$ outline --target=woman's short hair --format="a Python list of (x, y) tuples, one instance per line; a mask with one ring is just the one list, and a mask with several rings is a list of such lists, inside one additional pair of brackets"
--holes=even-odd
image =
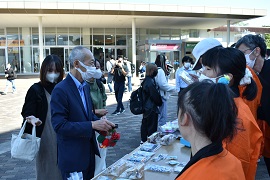
[(238, 110), (234, 101), (232, 92), (228, 86), (224, 84), (218, 83), (213, 83), (205, 81), (201, 82), (196, 82), (190, 85), (182, 91), (180, 93), (178, 99), (178, 114), (180, 111), (180, 117), (179, 121), (181, 121), (181, 117), (183, 117), (184, 113), (187, 113), (192, 120), (195, 128), (197, 131), (206, 136), (213, 142), (220, 142), (227, 138), (230, 140), (232, 139), (236, 131)]
[(151, 76), (155, 69), (156, 70), (157, 69), (157, 65), (152, 63), (148, 63), (146, 66), (146, 76)]
[(62, 81), (63, 77), (64, 77), (64, 73), (63, 66), (61, 59), (56, 55), (48, 55), (43, 61), (41, 66), (40, 73), (40, 79), (41, 83), (44, 87), (48, 85), (49, 85), (49, 83), (46, 79), (46, 75), (48, 71), (52, 68), (53, 64), (55, 64), (56, 70), (56, 71), (60, 73), (60, 74), (57, 80), (57, 83), (61, 81)]

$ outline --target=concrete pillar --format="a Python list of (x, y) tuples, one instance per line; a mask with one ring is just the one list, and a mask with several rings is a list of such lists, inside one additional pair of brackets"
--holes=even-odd
[(227, 48), (229, 46), (230, 42), (230, 20), (227, 20)]
[(82, 34), (83, 40), (82, 44), (85, 46), (89, 46), (91, 44), (90, 39), (90, 28), (82, 28)]
[(41, 65), (44, 59), (43, 43), (43, 33), (42, 20), (42, 16), (39, 16), (38, 19), (39, 35), (39, 57), (40, 67), (41, 69)]
[[(136, 64), (136, 20), (134, 17), (132, 20), (132, 63), (135, 64), (135, 69), (137, 69)], [(133, 77), (137, 76), (136, 75), (136, 73), (133, 73)]]

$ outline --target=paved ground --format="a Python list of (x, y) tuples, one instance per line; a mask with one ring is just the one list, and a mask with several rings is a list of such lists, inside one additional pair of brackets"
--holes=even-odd
[[(35, 180), (35, 161), (29, 162), (12, 159), (10, 157), (10, 139), (12, 133), (18, 133), (22, 120), (20, 113), (24, 100), (25, 95), (28, 89), (33, 83), (38, 81), (37, 77), (28, 79), (16, 79), (17, 90), (17, 94), (11, 94), (11, 87), (8, 95), (0, 95), (0, 168), (0, 180), (21, 180), (28, 179)], [(130, 94), (126, 93), (124, 96), (124, 105), (126, 108), (126, 112), (118, 116), (108, 115), (107, 118), (114, 122), (119, 124), (119, 128), (118, 130), (121, 134), (121, 139), (114, 148), (108, 148), (107, 161), (108, 166), (130, 152), (138, 146), (140, 142), (140, 133), (141, 115), (134, 116), (129, 110), (128, 105), (128, 101)], [(169, 100), (168, 105), (168, 120), (172, 120), (176, 119), (176, 102), (177, 96), (173, 95)], [(258, 180), (264, 180), (269, 179), (263, 160), (262, 159), (258, 166), (256, 178)], [(116, 107), (114, 95), (108, 95), (107, 106), (109, 113), (112, 113)], [(0, 78), (0, 91), (3, 91), (5, 84), (5, 80)], [(134, 90), (140, 82), (136, 78)], [(107, 86), (106, 89), (108, 92)]]

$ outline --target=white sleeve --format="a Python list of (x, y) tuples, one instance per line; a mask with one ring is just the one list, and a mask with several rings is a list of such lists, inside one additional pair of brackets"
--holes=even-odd
[(174, 92), (176, 90), (175, 87), (176, 86), (169, 85), (166, 78), (164, 71), (162, 69), (158, 69), (158, 73), (155, 79), (158, 85), (160, 90), (167, 92)]

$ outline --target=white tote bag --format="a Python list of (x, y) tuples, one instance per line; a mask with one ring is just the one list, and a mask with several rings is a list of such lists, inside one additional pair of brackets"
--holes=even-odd
[(25, 129), (27, 121), (25, 121), (18, 135), (14, 134), (12, 134), (11, 145), (11, 157), (14, 158), (23, 160), (27, 160), (31, 161), (35, 158), (40, 146), (40, 138), (38, 137), (36, 137), (36, 128), (37, 127), (33, 126), (32, 131), (32, 136), (31, 134), (23, 133)]

